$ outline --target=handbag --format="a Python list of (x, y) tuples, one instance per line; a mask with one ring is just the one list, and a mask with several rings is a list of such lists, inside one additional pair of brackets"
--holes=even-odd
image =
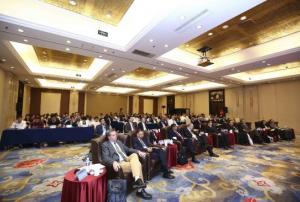
[(179, 153), (178, 152), (178, 156), (177, 163), (180, 165), (184, 165), (188, 163), (188, 159), (186, 155), (185, 149), (183, 147)]
[(127, 181), (122, 179), (113, 179), (108, 181), (108, 193), (107, 202), (126, 202), (127, 186)]

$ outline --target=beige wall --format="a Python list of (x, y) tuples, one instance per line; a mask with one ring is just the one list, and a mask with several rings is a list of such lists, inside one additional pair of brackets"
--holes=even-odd
[(0, 134), (2, 134), (2, 130), (10, 126), (13, 121), (15, 120), (16, 116), (16, 107), (18, 88), (18, 81), (14, 75), (1, 69), (0, 70)]
[(60, 113), (61, 93), (43, 92), (41, 94), (41, 101), (40, 114), (55, 113), (59, 114)]
[(143, 111), (144, 113), (153, 114), (153, 99), (143, 99), (143, 103), (144, 101), (143, 106)]
[(31, 90), (30, 86), (26, 85), (24, 85), (23, 103), (22, 112), (22, 117), (25, 117), (25, 115), (30, 113), (30, 104)]
[(116, 95), (102, 94), (98, 94), (86, 93), (86, 114), (91, 115), (93, 116), (98, 115), (101, 113), (119, 112), (120, 108), (122, 107), (125, 112), (127, 111), (127, 96), (123, 95)]
[(199, 114), (203, 113), (207, 115), (209, 114), (209, 106), (208, 95), (208, 91), (199, 91), (201, 92), (184, 94), (175, 95), (175, 108), (189, 108), (191, 113)]
[(158, 115), (161, 115), (166, 113), (166, 108), (164, 109), (162, 109), (162, 106), (167, 106), (167, 96), (161, 96), (163, 97), (159, 97), (158, 100)]
[(78, 99), (79, 95), (78, 91), (70, 91), (70, 95), (69, 110), (69, 114), (71, 114), (77, 112), (78, 112)]
[(262, 84), (250, 86), (246, 86), (228, 89), (225, 89), (225, 104), (228, 108), (228, 116), (231, 118), (237, 117), (244, 118), (248, 121), (254, 122), (255, 121), (265, 119), (267, 120), (271, 118), (279, 122), (280, 127), (287, 126), (295, 128), (300, 133), (300, 107), (299, 109), (300, 97), (299, 91), (300, 87), (300, 80), (296, 80), (294, 81), (280, 82), (276, 83), (266, 84)]

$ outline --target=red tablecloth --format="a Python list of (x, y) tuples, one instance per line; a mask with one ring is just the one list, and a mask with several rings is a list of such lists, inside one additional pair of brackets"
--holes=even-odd
[(228, 133), (228, 142), (230, 146), (231, 146), (235, 144), (235, 134), (233, 133)]
[(105, 202), (106, 200), (106, 193), (107, 179), (106, 170), (105, 167), (103, 173), (98, 176), (88, 176), (81, 181), (76, 180), (75, 170), (72, 170), (66, 173), (64, 180), (62, 193), (61, 200), (63, 202)]
[(175, 144), (169, 144), (167, 150), (167, 160), (168, 166), (169, 168), (177, 165), (177, 150), (178, 152), (177, 145)]

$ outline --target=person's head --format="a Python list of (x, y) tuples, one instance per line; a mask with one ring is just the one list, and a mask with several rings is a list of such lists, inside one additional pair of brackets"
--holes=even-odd
[(145, 123), (146, 119), (144, 117), (140, 120), (144, 123)]
[(176, 124), (172, 124), (171, 127), (172, 131), (177, 131), (177, 125)]
[(112, 131), (108, 131), (106, 132), (106, 136), (108, 139), (109, 140), (113, 142), (116, 142), (117, 140), (118, 135), (116, 131), (114, 130), (110, 130)]
[(194, 128), (194, 125), (191, 123), (186, 126), (191, 130)]
[(212, 121), (209, 121), (208, 124), (209, 127), (212, 127)]
[(234, 125), (234, 121), (232, 120), (230, 120), (229, 123), (230, 126), (233, 126)]
[(34, 120), (41, 120), (41, 119), (40, 115), (36, 115)]
[(20, 123), (22, 122), (22, 116), (18, 115), (20, 116), (17, 116), (17, 122)]
[(141, 139), (144, 137), (144, 132), (142, 130), (138, 130), (137, 133), (137, 137)]
[(133, 122), (134, 118), (135, 117), (130, 117), (129, 122)]
[(266, 121), (264, 120), (262, 120), (262, 124), (265, 125), (266, 123)]
[(99, 117), (97, 115), (95, 118), (94, 116), (94, 121), (97, 122), (99, 121)]
[(105, 125), (106, 123), (104, 118), (100, 118), (102, 119), (100, 121), (102, 125)]

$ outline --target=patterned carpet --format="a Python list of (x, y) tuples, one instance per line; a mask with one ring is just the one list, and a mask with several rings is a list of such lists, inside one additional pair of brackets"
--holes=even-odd
[[(244, 202), (265, 201), (280, 201), (289, 202), (300, 201), (300, 143), (299, 138), (294, 142), (281, 142), (265, 145), (251, 147), (241, 146), (235, 146), (234, 150), (216, 150), (216, 153), (220, 154), (220, 158), (211, 158), (204, 154), (200, 155), (201, 163), (196, 165), (190, 163), (186, 166), (182, 167), (177, 167), (173, 169), (176, 177), (174, 180), (168, 180), (162, 179), (160, 175), (156, 176), (149, 182), (147, 190), (153, 194), (153, 201), (161, 202), (166, 201), (170, 202), (183, 201), (203, 201), (207, 202), (214, 201), (240, 201)], [(60, 201), (60, 198), (64, 173), (69, 170), (83, 165), (82, 157), (87, 154), (89, 148), (89, 144), (78, 144), (74, 145), (63, 145), (56, 147), (21, 149), (16, 149), (0, 153), (0, 201)], [(128, 197), (128, 202), (143, 201), (135, 197), (135, 193), (131, 193)]]

